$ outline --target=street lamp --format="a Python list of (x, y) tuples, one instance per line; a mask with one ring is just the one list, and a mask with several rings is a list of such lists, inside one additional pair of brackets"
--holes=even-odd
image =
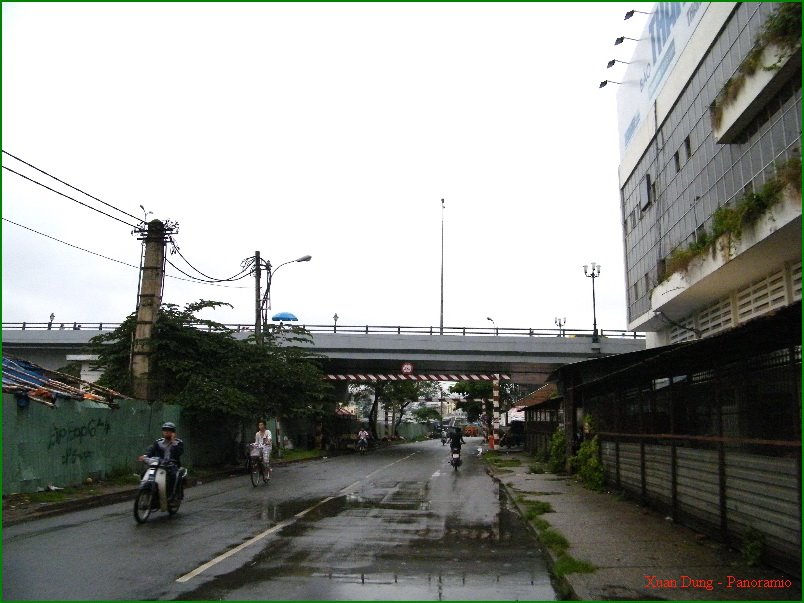
[(339, 317), (338, 316), (336, 312), (333, 316), (334, 326), (334, 332), (338, 331), (337, 330), (337, 322)]
[(586, 277), (590, 277), (592, 280), (593, 312), (593, 335), (592, 339), (593, 343), (597, 343), (599, 340), (596, 322), (595, 293), (595, 287), (594, 285), (595, 279), (599, 277), (601, 265), (594, 262), (591, 263), (591, 271), (588, 271), (589, 266), (584, 264), (584, 273)]
[(441, 287), (440, 306), (440, 325), (439, 334), (443, 336), (443, 331), (444, 323), (443, 318), (444, 310), (444, 210), (445, 206), (444, 201), (442, 197), (441, 202), (441, 270), (440, 283)]
[(652, 12), (648, 12), (636, 10), (630, 10), (625, 13), (624, 20), (627, 20), (633, 17), (635, 13), (645, 14), (646, 15), (650, 15), (654, 13)]
[[(267, 323), (267, 314), (271, 307), (270, 297), (271, 285), (273, 276), (279, 268), (290, 263), (301, 262), (306, 262), (311, 260), (311, 255), (306, 255), (294, 260), (286, 261), (273, 269), (269, 260), (264, 260), (260, 258), (260, 252), (256, 251), (254, 257), (243, 261), (248, 265), (247, 263), (253, 261), (254, 266), (256, 289), (256, 295), (255, 304), (256, 308), (255, 325), (255, 335), (258, 343), (262, 344), (263, 340), (262, 335), (262, 325)], [(260, 275), (263, 268), (266, 272), (268, 277), (264, 295), (260, 296)]]
[(555, 319), (555, 323), (556, 325), (559, 329), (559, 337), (563, 337), (565, 334), (565, 330), (564, 332), (563, 327), (566, 323), (566, 318), (560, 318), (556, 317)]
[(497, 334), (498, 333), (495, 321), (490, 317), (487, 317), (487, 320), (492, 322), (493, 325), (495, 330), (495, 334)]

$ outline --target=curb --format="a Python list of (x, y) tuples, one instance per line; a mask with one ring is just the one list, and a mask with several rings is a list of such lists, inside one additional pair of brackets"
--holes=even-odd
[(515, 494), (511, 491), (510, 487), (494, 474), (492, 466), (487, 465), (486, 472), (501, 488), (505, 495), (508, 501), (517, 511), (522, 520), (541, 546), (544, 554), (543, 554), (553, 585), (556, 590), (558, 595), (564, 600), (581, 600), (571, 583), (566, 576), (556, 576), (554, 568), (558, 560), (554, 555), (553, 551), (548, 548), (543, 542), (539, 531), (525, 516), (525, 511), (521, 505), (517, 502)]

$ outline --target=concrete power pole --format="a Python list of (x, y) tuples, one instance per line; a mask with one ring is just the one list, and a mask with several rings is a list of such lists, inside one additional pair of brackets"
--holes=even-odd
[(163, 287), (166, 235), (174, 232), (171, 227), (166, 228), (162, 221), (154, 219), (147, 224), (147, 229), (140, 229), (141, 238), (144, 242), (145, 248), (144, 260), (141, 272), (141, 283), (137, 309), (137, 321), (132, 350), (131, 366), (134, 398), (151, 401), (156, 397), (150, 380), (153, 328), (160, 308)]

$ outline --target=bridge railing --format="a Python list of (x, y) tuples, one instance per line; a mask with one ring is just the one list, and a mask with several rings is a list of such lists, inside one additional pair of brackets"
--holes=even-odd
[[(295, 323), (285, 323), (286, 326), (299, 326), (314, 334), (318, 333), (408, 335), (489, 336), (546, 337), (564, 337), (571, 338), (592, 337), (593, 333), (591, 329), (568, 329), (548, 328), (544, 329), (524, 328), (489, 327), (394, 326), (390, 325), (302, 325)], [(2, 330), (73, 330), (110, 331), (119, 327), (121, 323), (107, 322), (94, 323), (2, 322)], [(644, 339), (645, 334), (618, 329), (610, 330), (599, 329), (600, 337), (624, 339)], [(254, 324), (223, 324), (226, 329), (236, 332), (253, 332)], [(281, 325), (273, 324), (268, 326), (268, 330), (276, 330)]]

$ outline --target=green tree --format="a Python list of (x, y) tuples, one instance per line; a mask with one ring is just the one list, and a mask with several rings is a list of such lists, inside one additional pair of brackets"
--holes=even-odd
[(404, 411), (411, 403), (416, 401), (422, 397), (432, 397), (435, 395), (440, 395), (441, 390), (440, 386), (437, 382), (415, 381), (398, 381), (389, 383), (385, 391), (385, 396), (394, 412), (395, 418), (393, 422), (393, 434), (398, 436), (398, 429), (401, 422)]
[[(293, 344), (307, 336), (303, 330), (294, 329), (288, 332), (266, 336), (264, 346), (255, 345), (253, 336), (246, 340), (235, 339), (231, 330), (216, 322), (197, 318), (195, 314), (204, 309), (228, 305), (220, 302), (201, 300), (187, 305), (182, 309), (173, 304), (162, 304), (152, 334), (151, 377), (156, 397), (161, 402), (181, 405), (193, 420), (239, 426), (241, 420), (253, 421), (259, 417), (275, 416), (285, 419), (304, 417), (320, 418), (333, 402), (315, 355)], [(96, 366), (104, 371), (99, 383), (131, 396), (130, 352), (137, 318), (133, 313), (114, 331), (96, 336), (90, 340), (90, 351), (98, 355)]]
[[(473, 422), (477, 421), (481, 415), (485, 415), (487, 426), (491, 429), (493, 417), (493, 384), (489, 381), (461, 381), (450, 387), (450, 392), (460, 394), (463, 398), (456, 404), (456, 408), (466, 412), (468, 421)], [(508, 411), (513, 401), (515, 393), (518, 391), (515, 385), (509, 382), (500, 382), (500, 406), (501, 412)]]
[(353, 397), (368, 408), (369, 428), (373, 438), (377, 438), (376, 424), (379, 402), (383, 401), (386, 407), (394, 410), (398, 414), (394, 420), (393, 431), (396, 435), (405, 408), (412, 402), (424, 396), (440, 396), (442, 391), (439, 383), (435, 382), (412, 381), (382, 382), (367, 382), (359, 385), (350, 386), (350, 392)]
[(419, 422), (428, 422), (432, 420), (441, 421), (442, 417), (440, 411), (434, 408), (422, 406), (413, 411), (413, 414)]

